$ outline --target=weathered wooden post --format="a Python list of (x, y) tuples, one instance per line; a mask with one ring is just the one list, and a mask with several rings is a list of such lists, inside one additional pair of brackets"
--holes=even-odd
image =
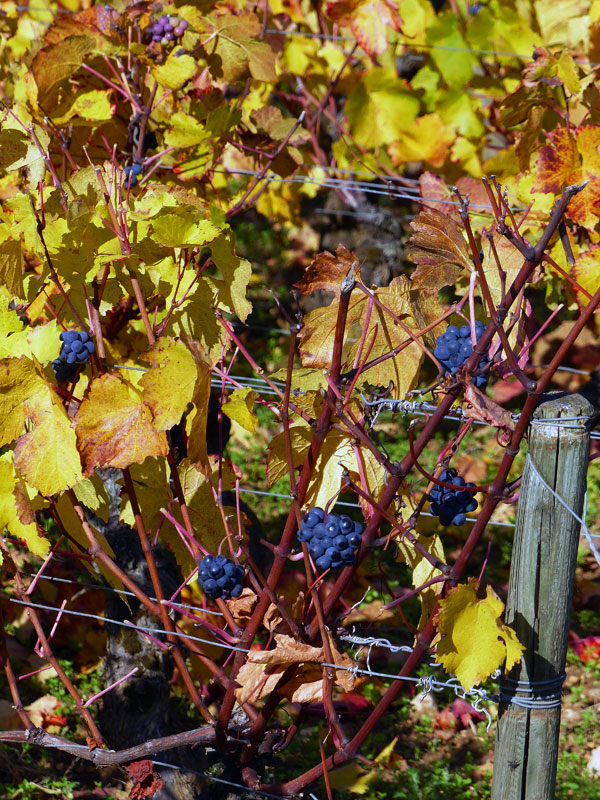
[(500, 683), (500, 699), (491, 800), (554, 800), (561, 706), (561, 689), (564, 676), (571, 605), (580, 529), (580, 524), (568, 509), (581, 517), (586, 486), (590, 433), (586, 425), (595, 410), (581, 395), (561, 395), (541, 403), (535, 413), (529, 430), (529, 451), (524, 470), (518, 508), (505, 621), (516, 630), (519, 640), (526, 648), (521, 661)]

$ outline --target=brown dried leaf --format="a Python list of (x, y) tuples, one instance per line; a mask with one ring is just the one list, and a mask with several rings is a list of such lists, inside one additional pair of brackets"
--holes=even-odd
[(287, 635), (279, 634), (275, 636), (276, 646), (274, 650), (257, 651), (249, 653), (249, 660), (269, 666), (274, 666), (283, 665), (288, 666), (295, 663), (312, 662), (318, 662), (323, 659), (323, 653), (322, 648), (311, 646), (298, 641)]
[(385, 609), (385, 603), (381, 600), (376, 600), (372, 602), (355, 607), (344, 619), (342, 623), (346, 626), (359, 623), (370, 622), (380, 622), (395, 616), (394, 611), (390, 609)]
[(227, 605), (236, 623), (241, 624), (247, 622), (250, 617), (255, 606), (258, 601), (258, 596), (251, 589), (247, 587), (243, 589), (242, 593), (239, 597), (228, 600)]
[(263, 619), (263, 626), (272, 633), (278, 632), (282, 629), (287, 629), (283, 622), (281, 615), (277, 607), (274, 603), (271, 603), (267, 610)]
[(511, 432), (514, 428), (514, 424), (511, 418), (511, 413), (500, 406), (476, 388), (473, 384), (469, 383), (466, 387), (465, 392), (465, 399), (468, 405), (465, 411), (466, 416), (473, 419), (479, 420), (498, 428)]
[(275, 688), (285, 670), (281, 669), (266, 673), (266, 668), (264, 664), (256, 663), (250, 659), (255, 651), (251, 651), (248, 662), (242, 666), (237, 675), (236, 680), (240, 687), (234, 691), (239, 704), (249, 701), (254, 703), (271, 693)]
[[(313, 702), (323, 696), (321, 690), (311, 684), (322, 684), (322, 674), (316, 665), (327, 662), (324, 649), (302, 643), (285, 634), (275, 634), (276, 648), (266, 651), (250, 651), (247, 662), (241, 669), (236, 679), (240, 686), (236, 691), (236, 697), (240, 703), (249, 700), (256, 701), (272, 692), (286, 669), (295, 664), (303, 666), (278, 690), (294, 702)], [(347, 669), (335, 670), (335, 682), (346, 692), (352, 691), (355, 683), (355, 676)], [(355, 664), (347, 654), (340, 654), (329, 635), (332, 660), (334, 664), (349, 668)]]
[(412, 233), (408, 243), (407, 257), (418, 265), (411, 277), (411, 288), (439, 289), (447, 285), (453, 285), (465, 270), (469, 273), (473, 267), (471, 255), (461, 229), (457, 223), (448, 216), (434, 209), (428, 209), (421, 212), (411, 223)]
[(320, 289), (333, 293), (336, 297), (340, 296), (342, 282), (354, 265), (355, 277), (360, 280), (359, 260), (355, 254), (347, 250), (344, 244), (339, 244), (334, 255), (328, 251), (320, 252), (306, 269), (303, 278), (295, 284), (296, 288), (304, 294), (309, 294)]
[(164, 782), (158, 773), (154, 772), (154, 766), (151, 760), (147, 759), (134, 762), (124, 767), (133, 783), (129, 796), (133, 800), (142, 800), (153, 797), (156, 792), (164, 786)]
[(55, 714), (60, 705), (60, 701), (53, 695), (44, 695), (25, 707), (25, 710), (33, 724), (37, 727), (43, 727), (46, 720)]

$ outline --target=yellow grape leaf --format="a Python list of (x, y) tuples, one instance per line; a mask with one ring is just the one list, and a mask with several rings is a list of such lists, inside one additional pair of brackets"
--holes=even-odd
[(7, 224), (0, 226), (0, 281), (2, 286), (6, 287), (11, 296), (16, 296), (20, 298), (24, 298), (23, 278), (23, 259), (20, 239), (15, 239), (11, 237), (10, 228)]
[[(300, 391), (304, 392), (313, 391), (319, 391), (321, 388), (326, 389), (328, 385), (322, 370), (304, 368), (292, 369), (290, 389), (292, 393)], [(287, 376), (287, 369), (283, 368), (271, 374), (271, 379), (285, 383)]]
[(402, 22), (399, 14), (398, 3), (393, 0), (329, 0), (327, 7), (327, 14), (335, 22), (344, 27), (349, 27), (360, 45), (367, 54), (373, 58), (386, 50), (388, 45), (387, 34), (387, 26), (398, 32)]
[[(372, 781), (377, 778), (377, 772), (372, 769), (366, 770), (355, 761), (342, 767), (331, 771), (329, 774), (329, 782), (332, 787), (339, 790), (344, 790), (361, 795), (366, 794)], [(386, 765), (393, 756), (393, 752), (399, 737), (395, 737), (375, 758), (375, 763)]]
[(454, 673), (462, 685), (467, 691), (488, 677), (498, 668), (505, 664), (505, 672), (509, 672), (520, 659), (525, 648), (518, 640), (514, 631), (503, 623), (500, 618), (505, 606), (488, 584), (486, 591), (486, 598), (478, 598), (479, 580), (470, 577), (468, 584), (460, 585), (449, 591), (447, 595), (440, 603), (440, 609), (436, 617), (437, 629), (442, 637), (437, 647), (436, 659), (449, 673)]
[(223, 225), (215, 222), (211, 219), (203, 217), (202, 212), (193, 213), (187, 208), (184, 213), (167, 213), (154, 217), (152, 224), (153, 239), (157, 242), (168, 247), (200, 246), (212, 241), (222, 232)]
[(214, 280), (214, 284), (217, 291), (219, 303), (234, 311), (240, 321), (245, 322), (252, 309), (252, 305), (245, 295), (252, 273), (252, 266), (248, 260), (240, 257), (235, 253), (235, 239), (233, 231), (228, 230), (209, 244), (213, 261), (222, 275), (223, 281)]
[(165, 433), (156, 429), (150, 408), (145, 404), (141, 393), (121, 376), (114, 374), (105, 374), (91, 381), (74, 420), (78, 445), (84, 465), (84, 471), (88, 476), (98, 467), (112, 466), (123, 469), (134, 463), (141, 463), (149, 456), (159, 457), (168, 455), (168, 446)]
[(435, 112), (418, 117), (410, 129), (400, 135), (398, 139), (389, 145), (388, 152), (395, 166), (412, 161), (425, 161), (435, 167), (442, 167), (446, 159), (449, 150), (455, 139), (455, 132), (446, 126), (438, 113)]
[(152, 67), (152, 74), (157, 83), (161, 86), (173, 90), (181, 88), (185, 83), (191, 79), (197, 68), (197, 61), (188, 54), (184, 54), (178, 55), (179, 48), (175, 48), (168, 56), (164, 64)]
[(259, 397), (258, 393), (248, 388), (236, 389), (231, 395), (230, 399), (222, 406), (222, 410), (231, 420), (236, 422), (251, 433), (255, 432), (258, 421), (258, 417), (253, 413), (254, 403)]
[(212, 372), (210, 364), (196, 346), (192, 344), (197, 373), (192, 399), (193, 409), (186, 421), (186, 430), (188, 437), (187, 451), (190, 462), (203, 471), (210, 471), (210, 467), (207, 449), (207, 422), (211, 385), (211, 378)]
[[(397, 560), (405, 562), (412, 571), (412, 581), (414, 588), (418, 587), (442, 574), (440, 570), (436, 568), (415, 548), (414, 544), (407, 539), (396, 539), (398, 551)], [(418, 632), (423, 629), (438, 599), (444, 585), (441, 581), (424, 589), (418, 594), (421, 605), (421, 616), (417, 628)], [(421, 534), (415, 534), (418, 544), (425, 548), (427, 552), (443, 563), (446, 563), (442, 541), (438, 535), (428, 536)]]
[[(395, 398), (401, 399), (415, 386), (423, 358), (423, 352), (414, 341), (402, 350), (394, 357), (380, 363), (362, 373), (360, 383), (368, 382), (374, 385), (387, 386), (390, 382), (394, 383), (392, 393)], [(349, 310), (348, 319), (349, 323), (354, 323), (361, 332), (366, 328), (366, 347), (373, 343), (369, 356), (370, 360), (389, 353), (392, 349), (408, 340), (408, 334), (391, 317), (378, 306), (373, 307), (367, 327), (367, 298), (364, 298), (360, 307), (354, 306), (351, 315)], [(379, 300), (411, 329), (418, 328), (414, 315), (423, 311), (412, 301), (410, 281), (403, 275), (391, 281), (388, 287), (380, 287), (374, 291)], [(359, 341), (355, 340), (348, 349), (344, 369), (352, 368), (358, 355)]]
[(49, 496), (72, 487), (82, 479), (81, 460), (77, 449), (75, 433), (68, 416), (58, 398), (48, 407), (34, 414), (34, 429), (19, 438), (15, 446), (14, 453), (15, 465), (29, 484), (37, 489), (42, 496)]
[[(515, 246), (505, 237), (494, 232), (493, 240), (502, 269), (505, 274), (505, 290), (508, 290), (524, 263), (524, 259)], [(495, 307), (498, 307), (502, 299), (502, 281), (491, 246), (487, 239), (483, 238), (482, 245), (484, 256), (482, 266)], [(486, 307), (481, 288), (480, 290), (484, 307)]]
[(462, 88), (469, 83), (478, 61), (471, 52), (460, 31), (462, 24), (451, 9), (436, 15), (427, 29), (426, 36), (428, 45), (432, 46), (431, 57), (446, 83), (452, 87)]
[[(373, 305), (367, 325), (368, 299), (364, 293), (355, 290), (350, 298), (347, 315), (346, 336), (354, 325), (357, 335), (347, 349), (343, 369), (349, 371), (354, 365), (360, 343), (360, 334), (366, 329), (365, 347), (370, 347), (370, 359), (375, 359), (390, 352), (395, 347), (406, 342), (409, 337), (403, 328), (378, 305)], [(299, 333), (301, 359), (304, 367), (330, 367), (333, 349), (338, 308), (338, 303), (335, 299), (331, 305), (315, 309), (305, 316), (303, 329)], [(383, 361), (363, 373), (361, 377), (363, 382), (384, 386), (393, 383), (393, 397), (401, 399), (415, 384), (423, 357), (422, 350), (414, 343), (410, 343), (396, 356)], [(403, 320), (408, 328), (415, 325), (412, 315), (423, 310), (414, 305), (411, 295), (411, 283), (405, 276), (398, 276), (386, 287), (375, 288), (373, 292), (383, 305), (399, 318)]]
[(0, 360), (0, 418), (2, 422), (0, 433), (0, 446), (7, 444), (17, 438), (23, 431), (26, 419), (32, 416), (36, 409), (51, 405), (51, 390), (38, 372), (33, 362), (27, 358), (5, 358)]
[(275, 80), (275, 53), (266, 42), (260, 41), (261, 27), (258, 17), (250, 12), (237, 13), (211, 14), (208, 18), (207, 32), (214, 34), (208, 38), (213, 40), (206, 49), (205, 58), (213, 77), (228, 82), (244, 81), (249, 76), (257, 80), (269, 82)]
[(53, 122), (58, 125), (64, 125), (74, 117), (78, 116), (88, 121), (99, 122), (109, 121), (114, 115), (116, 106), (109, 101), (113, 90), (109, 89), (107, 90), (92, 90), (79, 94), (74, 98), (69, 100), (68, 106), (65, 110), (64, 107), (57, 109), (56, 115), (53, 115)]
[(165, 134), (165, 144), (170, 147), (186, 148), (201, 144), (211, 137), (211, 133), (207, 129), (197, 118), (182, 111), (178, 111), (169, 117), (169, 123), (170, 127)]
[[(323, 508), (341, 488), (344, 469), (357, 471), (356, 460), (352, 447), (351, 436), (341, 431), (333, 430), (328, 433), (321, 449), (306, 495), (306, 504)], [(288, 467), (285, 434), (282, 432), (274, 437), (268, 446), (267, 475), (269, 486), (273, 485), (277, 480), (288, 475)], [(300, 467), (306, 459), (313, 435), (312, 428), (304, 424), (300, 423), (289, 428), (294, 468)]]
[(351, 133), (359, 146), (370, 149), (383, 145), (388, 145), (395, 141), (414, 124), (418, 114), (420, 105), (418, 99), (407, 91), (406, 84), (398, 76), (394, 69), (375, 68), (364, 75), (349, 95), (345, 110)]
[(0, 308), (0, 357), (11, 356), (17, 358), (24, 356), (35, 359), (42, 364), (46, 364), (57, 357), (60, 349), (58, 336), (61, 330), (55, 319), (43, 325), (36, 325), (32, 327), (24, 327), (16, 312), (8, 309)]
[[(579, 254), (572, 269), (573, 276), (580, 286), (593, 296), (600, 286), (600, 245), (592, 245), (589, 249), (584, 252)], [(589, 299), (585, 294), (575, 288), (578, 303), (581, 309), (588, 305)]]
[[(207, 477), (186, 458), (177, 467), (184, 497), (197, 539), (209, 552), (216, 553), (222, 545), (227, 553), (227, 534), (220, 509), (215, 501), (212, 486), (218, 486), (219, 470), (218, 458), (214, 457), (210, 461), (210, 470)], [(196, 564), (192, 561), (187, 549), (181, 540), (181, 536), (170, 524), (161, 529), (161, 537), (166, 540), (174, 552), (185, 576), (189, 575)], [(221, 474), (223, 491), (227, 491), (234, 486), (236, 477), (233, 466), (223, 461)], [(223, 509), (232, 535), (237, 537), (238, 529), (235, 509), (227, 507)], [(178, 506), (173, 505), (172, 513), (182, 526), (183, 522)]]
[(142, 389), (144, 401), (152, 411), (155, 428), (160, 431), (167, 430), (179, 423), (184, 412), (192, 399), (197, 373), (193, 356), (183, 343), (167, 337), (162, 337), (140, 358), (151, 364), (151, 369), (143, 375), (139, 384)]
[(34, 517), (32, 521), (25, 523), (19, 518), (15, 493), (18, 481), (12, 462), (12, 454), (8, 452), (0, 455), (0, 530), (7, 527), (11, 535), (25, 542), (28, 550), (35, 555), (43, 557), (48, 554), (51, 545), (40, 533)]
[(109, 512), (109, 500), (105, 485), (103, 481), (97, 473), (88, 478), (84, 478), (72, 488), (79, 501), (98, 516), (107, 521)]

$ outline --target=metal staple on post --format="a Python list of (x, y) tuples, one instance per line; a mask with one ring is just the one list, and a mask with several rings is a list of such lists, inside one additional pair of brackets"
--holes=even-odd
[(529, 451), (524, 468), (522, 489), (518, 507), (505, 622), (515, 630), (520, 641), (526, 648), (521, 661), (500, 683), (500, 701), (491, 800), (553, 800), (555, 787), (561, 706), (561, 690), (564, 677), (570, 615), (590, 443), (589, 421), (595, 410), (582, 396), (560, 393), (539, 405), (532, 420), (529, 436)]

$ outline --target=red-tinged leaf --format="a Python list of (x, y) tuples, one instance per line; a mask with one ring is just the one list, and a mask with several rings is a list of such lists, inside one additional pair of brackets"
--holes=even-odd
[[(586, 251), (578, 256), (575, 264), (572, 269), (573, 276), (579, 285), (590, 294), (593, 295), (600, 286), (600, 245), (594, 245)], [(587, 295), (575, 288), (576, 297), (580, 308), (584, 308), (589, 303), (589, 299)]]
[(418, 266), (411, 277), (411, 289), (439, 289), (447, 285), (454, 285), (459, 277), (466, 271), (470, 272), (473, 267), (471, 255), (461, 228), (453, 219), (437, 210), (428, 209), (422, 211), (410, 224), (412, 231), (408, 244), (406, 256)]
[(584, 638), (579, 638), (575, 637), (571, 643), (573, 650), (582, 662), (588, 663), (594, 661), (600, 661), (600, 636), (591, 635)]
[(349, 250), (341, 243), (337, 248), (335, 255), (327, 251), (319, 253), (306, 269), (303, 278), (296, 283), (295, 287), (304, 294), (309, 294), (320, 289), (331, 292), (338, 298), (341, 292), (341, 284), (352, 268), (354, 268), (355, 277), (360, 280), (359, 262), (357, 256)]
[[(470, 206), (484, 206), (489, 207), (490, 203), (485, 187), (481, 181), (471, 177), (463, 176), (456, 181), (457, 188), (463, 197), (468, 196)], [(474, 210), (478, 210), (476, 207)]]
[(462, 698), (456, 698), (451, 707), (452, 712), (456, 718), (461, 723), (461, 727), (464, 728), (470, 727), (471, 720), (478, 722), (485, 719), (485, 715), (481, 712), (476, 710), (472, 705)]
[(388, 45), (387, 36), (387, 26), (398, 32), (402, 23), (398, 9), (398, 4), (392, 0), (333, 0), (327, 4), (327, 13), (330, 18), (342, 26), (349, 26), (357, 41), (367, 54), (373, 58), (385, 51)]
[(533, 190), (548, 193), (557, 193), (568, 185), (580, 184), (587, 179), (588, 185), (570, 201), (565, 215), (578, 224), (590, 229), (596, 225), (600, 212), (600, 126), (588, 126), (579, 129), (574, 136), (568, 128), (559, 128), (546, 134), (551, 143), (541, 148), (535, 174)]
[(442, 177), (426, 170), (419, 178), (420, 194), (424, 202), (428, 204), (435, 203), (435, 207), (438, 211), (446, 216), (454, 215), (455, 219), (459, 220), (458, 209), (456, 202), (456, 198)]
[(533, 191), (548, 193), (558, 193), (562, 187), (571, 183), (571, 175), (580, 165), (580, 160), (575, 139), (567, 128), (559, 128), (546, 134), (549, 143), (540, 149), (535, 175), (535, 180), (533, 186)]
[(134, 762), (124, 767), (133, 783), (129, 796), (133, 800), (144, 800), (144, 798), (152, 798), (156, 792), (164, 786), (164, 782), (157, 772), (155, 772), (153, 764), (150, 759)]
[[(97, 4), (90, 8), (81, 11), (73, 15), (65, 14), (60, 15), (44, 36), (44, 44), (54, 44), (62, 41), (69, 36), (81, 35), (87, 32), (95, 35), (99, 33), (107, 35), (115, 35), (118, 31), (120, 16), (115, 9), (106, 4)], [(138, 7), (138, 14), (142, 13), (142, 9)]]
[(588, 183), (583, 190), (574, 196), (571, 200), (565, 214), (570, 219), (574, 222), (582, 226), (591, 230), (595, 227), (600, 216), (600, 178), (592, 175), (583, 168), (572, 172), (570, 179), (570, 184), (579, 184), (588, 179)]

